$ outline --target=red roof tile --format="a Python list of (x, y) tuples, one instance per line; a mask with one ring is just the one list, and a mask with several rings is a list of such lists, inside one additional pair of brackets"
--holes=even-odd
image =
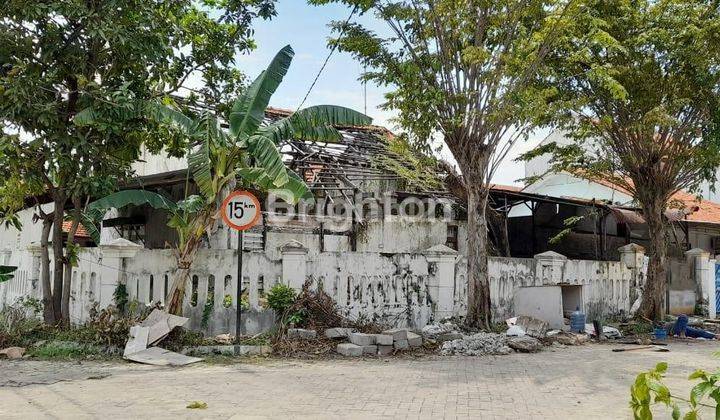
[[(82, 238), (90, 238), (90, 236), (85, 228), (82, 224), (79, 224), (75, 234), (75, 237)], [(62, 231), (65, 233), (69, 233), (72, 225), (72, 221), (64, 221), (62, 225)]]

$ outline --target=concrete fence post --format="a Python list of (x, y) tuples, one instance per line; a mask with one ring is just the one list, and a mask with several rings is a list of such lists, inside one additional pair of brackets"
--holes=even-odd
[(645, 248), (635, 243), (631, 243), (618, 248), (620, 259), (631, 272), (631, 280), (629, 285), (628, 296), (630, 305), (629, 313), (634, 314), (639, 309), (642, 288), (645, 281), (645, 273), (643, 269), (645, 265)]
[(535, 264), (535, 285), (549, 285), (561, 283), (563, 280), (563, 268), (568, 258), (554, 251), (547, 251), (534, 256)]
[(31, 257), (31, 262), (29, 270), (29, 279), (31, 283), (32, 291), (32, 297), (39, 299), (41, 302), (43, 295), (42, 284), (40, 280), (42, 265), (41, 257), (42, 259), (41, 247), (39, 243), (34, 242), (26, 247)]
[(307, 276), (307, 259), (308, 249), (302, 243), (292, 240), (279, 247), (282, 258), (282, 283), (287, 285), (298, 291), (302, 288)]
[(454, 314), (454, 300), (453, 302), (455, 275), (455, 268), (458, 252), (442, 244), (436, 245), (424, 251), (428, 263), (435, 266), (433, 270), (428, 270), (431, 274), (429, 277), (429, 292), (431, 300), (435, 303), (434, 311), (436, 319), (440, 319), (450, 317)]
[(710, 263), (710, 253), (700, 248), (694, 248), (685, 252), (686, 257), (688, 262), (693, 269), (692, 275), (696, 286), (697, 295), (703, 303), (703, 305), (707, 305), (708, 316), (713, 319), (716, 313), (714, 270)]
[(122, 283), (125, 279), (124, 274), (124, 259), (134, 257), (139, 250), (144, 247), (123, 238), (117, 238), (105, 244), (102, 244), (98, 247), (100, 252), (98, 279), (99, 283), (97, 301), (101, 308), (105, 308), (114, 303), (113, 300), (115, 290), (118, 284)]

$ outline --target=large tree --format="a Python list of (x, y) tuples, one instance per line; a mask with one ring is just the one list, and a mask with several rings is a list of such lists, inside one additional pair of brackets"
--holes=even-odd
[(467, 193), (468, 227), (468, 307), (466, 322), (470, 325), (487, 325), (492, 321), (488, 270), (488, 227), (486, 212), (490, 180), (514, 144), (528, 135), (543, 113), (544, 99), (553, 90), (530, 84), (535, 75), (543, 69), (545, 54), (560, 28), (571, 20), (573, 0), (411, 0), (398, 1), (380, 0), (309, 0), (316, 4), (342, 2), (364, 13), (371, 12), (388, 26), (390, 35), (384, 36), (352, 21), (335, 23), (335, 28), (342, 36), (333, 41), (341, 50), (350, 52), (369, 69), (363, 78), (391, 88), (385, 107), (397, 111), (397, 120), (418, 146), (431, 144), (435, 137), (441, 137), (459, 164)]
[[(187, 80), (199, 81), (200, 88), (191, 88), (191, 96), (209, 103), (221, 103), (243, 83), (242, 75), (231, 66), (237, 54), (253, 48), (251, 21), (257, 17), (269, 18), (274, 14), (274, 0), (215, 1), (173, 0), (49, 0), (45, 1), (12, 0), (4, 2), (0, 13), (0, 117), (3, 141), (11, 155), (29, 159), (23, 162), (12, 160), (0, 172), (24, 175), (21, 184), (36, 187), (39, 183), (54, 205), (48, 214), (38, 207), (38, 214), (44, 221), (42, 239), (44, 264), (50, 262), (47, 248), (51, 227), (54, 262), (52, 295), (48, 268), (41, 271), (47, 322), (67, 320), (70, 284), (69, 275), (63, 282), (63, 268), (72, 262), (72, 247), (64, 249), (62, 225), (66, 208), (74, 207), (72, 231), (78, 226), (82, 197), (105, 192), (126, 175), (144, 142), (155, 151), (168, 144), (177, 150), (182, 137), (144, 117), (141, 111), (147, 100), (178, 91)], [(78, 124), (75, 117), (88, 108), (93, 112), (91, 123)]]
[(570, 25), (548, 57), (553, 71), (542, 83), (552, 84), (558, 91), (551, 99), (558, 127), (566, 130), (575, 141), (569, 145), (550, 144), (531, 153), (527, 158), (540, 153), (553, 152), (553, 170), (567, 170), (584, 177), (609, 181), (630, 192), (642, 210), (648, 227), (650, 260), (639, 313), (646, 317), (659, 319), (663, 316), (666, 285), (667, 230), (668, 222), (665, 215), (674, 194), (683, 189), (694, 190), (704, 181), (714, 181), (717, 167), (720, 163), (718, 127), (720, 120), (720, 10), (717, 1), (691, 0), (584, 0), (581, 7), (586, 12)]

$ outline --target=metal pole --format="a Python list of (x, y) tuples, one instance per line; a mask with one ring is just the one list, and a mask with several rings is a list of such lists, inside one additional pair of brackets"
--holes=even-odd
[(238, 262), (237, 277), (236, 300), (236, 343), (240, 344), (241, 330), (241, 312), (242, 280), (243, 258), (243, 241), (244, 231), (238, 231)]

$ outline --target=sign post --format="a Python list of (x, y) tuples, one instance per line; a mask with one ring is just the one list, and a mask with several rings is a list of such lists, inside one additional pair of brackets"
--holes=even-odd
[(241, 332), (241, 311), (242, 289), (243, 251), (243, 232), (257, 224), (259, 218), (261, 213), (261, 208), (258, 199), (251, 193), (247, 191), (234, 191), (226, 197), (222, 205), (222, 217), (224, 222), (229, 227), (238, 231), (238, 262), (236, 294), (235, 298), (236, 304), (236, 343), (239, 343)]

